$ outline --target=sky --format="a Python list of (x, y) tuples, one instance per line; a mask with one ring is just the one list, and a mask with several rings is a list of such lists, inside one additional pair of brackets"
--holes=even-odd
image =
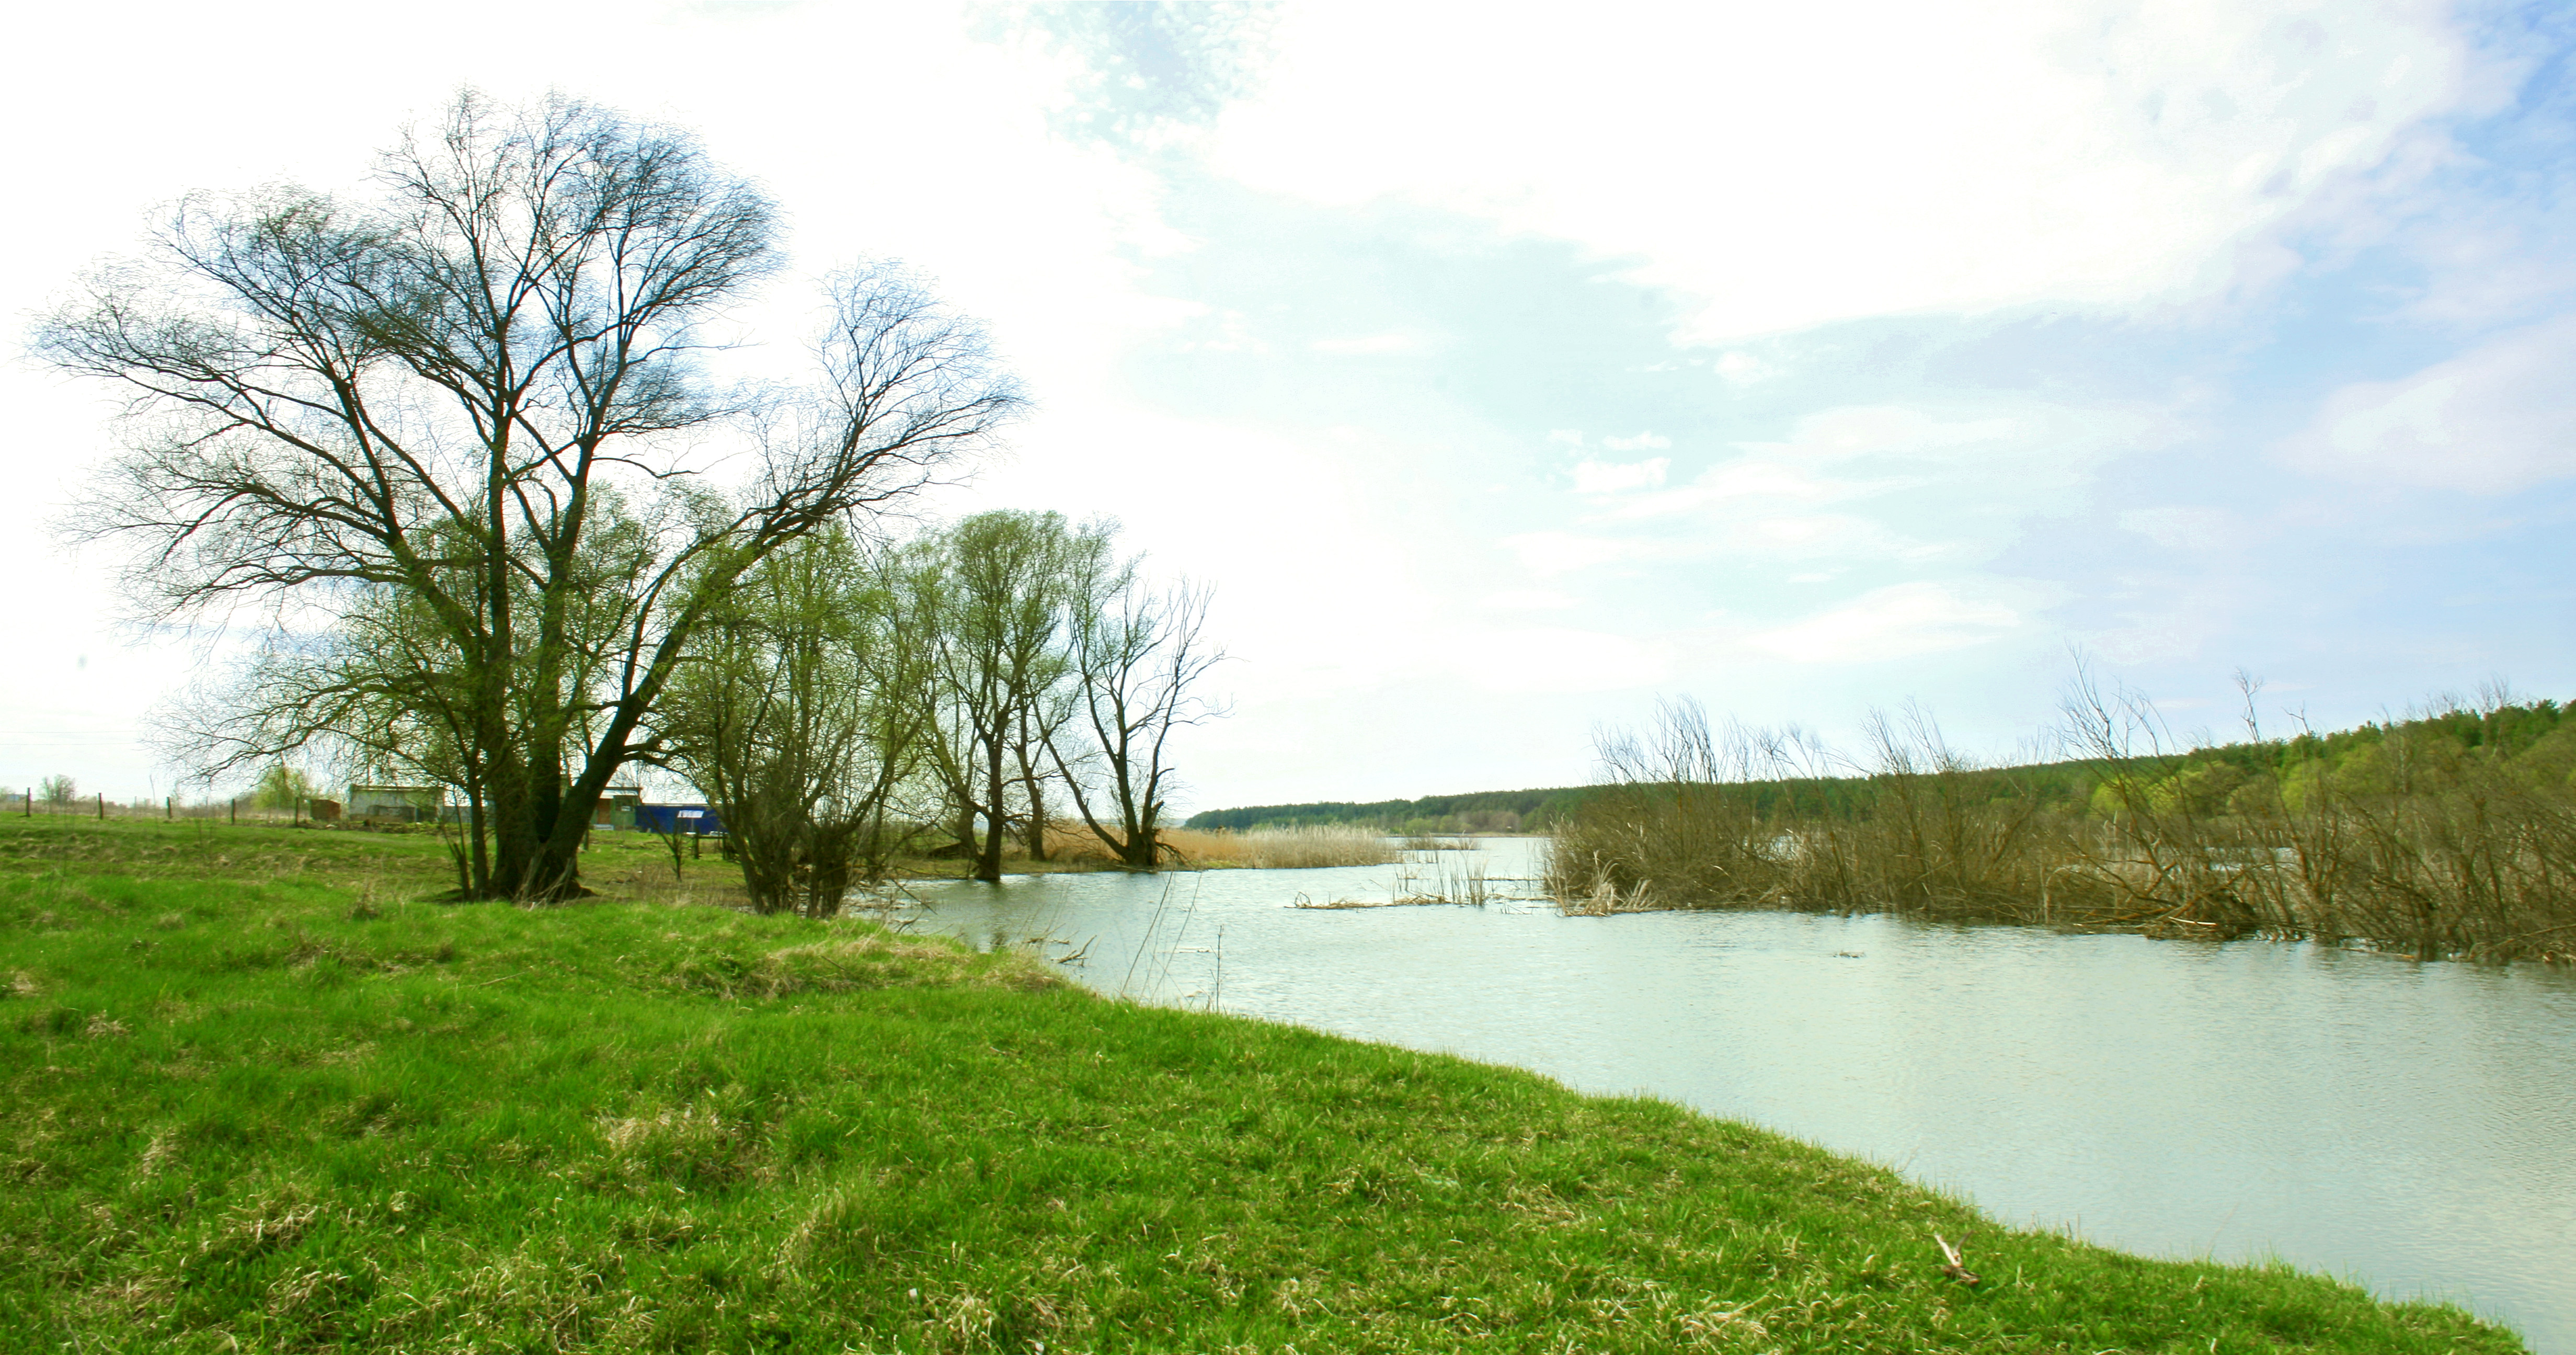
[(116, 799), (165, 795), (181, 780), (145, 736), (156, 708), (219, 669), (225, 638), (133, 623), (107, 547), (63, 545), (64, 507), (118, 438), (112, 396), (27, 357), (27, 327), (185, 194), (286, 182), (363, 193), (374, 154), (468, 85), (510, 101), (558, 90), (682, 128), (780, 202), (793, 265), (737, 314), (744, 368), (794, 375), (818, 277), (858, 257), (900, 257), (987, 324), (1036, 401), (1008, 450), (924, 511), (1036, 508), (1113, 516), (1158, 570), (1214, 583), (1227, 715), (1179, 748), (1184, 808), (1579, 784), (1595, 774), (1594, 740), (1681, 696), (1756, 726), (1803, 725), (1848, 748), (1872, 710), (1919, 704), (1970, 754), (2005, 759), (2041, 745), (2077, 663), (2153, 701), (2182, 738), (2240, 732), (2239, 671), (2259, 678), (2263, 731), (2341, 727), (2503, 681), (2527, 697), (2576, 698), (2569, 529), (2576, 512), (2576, 11), (2539, 5), (2047, 2), (1991, 5), (651, 5), (50, 7), (18, 18), (19, 68), (0, 94), (19, 209), (7, 215), (0, 551), (22, 622), (0, 681), (0, 787), (60, 774)]

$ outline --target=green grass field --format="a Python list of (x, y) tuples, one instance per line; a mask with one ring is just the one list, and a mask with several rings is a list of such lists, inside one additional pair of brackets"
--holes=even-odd
[[(646, 898), (537, 910), (418, 901), (452, 882), (431, 838), (259, 827), (0, 818), (0, 1346), (12, 1350), (467, 1350), (1122, 1351), (1623, 1350), (2513, 1351), (2517, 1340), (2445, 1306), (2379, 1304), (2350, 1286), (2287, 1269), (2150, 1261), (1998, 1225), (1888, 1172), (1654, 1101), (1584, 1097), (1527, 1074), (1216, 1015), (1138, 1007), (1088, 995), (1023, 956), (982, 956), (853, 921), (814, 923)], [(1975, 1288), (1942, 1276), (1935, 1232), (1966, 1243)], [(594, 883), (630, 867), (604, 849)]]

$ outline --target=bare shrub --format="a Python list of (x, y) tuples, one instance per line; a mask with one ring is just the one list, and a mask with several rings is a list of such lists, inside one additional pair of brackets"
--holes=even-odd
[(2043, 812), (2037, 797), (2007, 773), (1980, 768), (1951, 748), (1930, 716), (1917, 708), (1871, 715), (1872, 760), (1853, 764), (1801, 729), (1712, 728), (1702, 707), (1687, 700), (1665, 703), (1648, 733), (1607, 735), (1600, 748), (1611, 786), (1557, 833), (1549, 859), (1548, 886), (1566, 911), (1596, 914), (1659, 907), (1775, 907), (2041, 919), (2051, 867), (2068, 849), (2068, 826)]
[(1986, 768), (1954, 751), (1919, 708), (1871, 716), (1867, 758), (1846, 760), (1800, 730), (1714, 729), (1696, 702), (1667, 702), (1646, 732), (1608, 734), (1600, 744), (1607, 786), (1555, 835), (1546, 882), (1564, 912), (1597, 915), (1650, 908), (1767, 907), (1913, 914), (2224, 938), (2252, 934), (2364, 942), (2426, 958), (2569, 959), (2576, 947), (2576, 726), (2523, 742), (2479, 735), (2519, 709), (2557, 718), (2556, 707), (2512, 708), (2500, 689), (2481, 707), (2448, 700), (2351, 734), (2266, 741), (2253, 711), (2259, 683), (2244, 677), (2249, 741), (2221, 749), (2185, 744), (2142, 696), (2103, 689), (2080, 667), (2063, 706), (2061, 762)]

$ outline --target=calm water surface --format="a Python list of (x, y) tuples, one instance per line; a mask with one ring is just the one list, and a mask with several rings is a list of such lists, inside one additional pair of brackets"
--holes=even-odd
[(1343, 870), (1014, 877), (997, 885), (922, 884), (919, 925), (990, 944), (1038, 945), (1089, 986), (1529, 1068), (1591, 1093), (1644, 1092), (1885, 1163), (2012, 1222), (2071, 1228), (2089, 1240), (2150, 1255), (2286, 1259), (2400, 1297), (2443, 1297), (2514, 1325), (2544, 1355), (2576, 1355), (2576, 973), (2434, 964), (2258, 940), (2213, 944), (1776, 913), (1664, 913), (1567, 919), (1537, 901), (1463, 907), (1296, 909), (1296, 899), (1388, 899), (1399, 877), (1480, 862), (1496, 877), (1534, 876), (1536, 842), (1508, 838), (1428, 864)]

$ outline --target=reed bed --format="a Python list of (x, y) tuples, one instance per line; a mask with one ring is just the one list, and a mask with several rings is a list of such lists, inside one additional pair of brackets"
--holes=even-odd
[(1664, 908), (1774, 908), (1866, 912), (2227, 938), (2253, 934), (2357, 943), (2425, 958), (2576, 960), (2576, 794), (2560, 761), (2576, 759), (2576, 738), (2523, 751), (2465, 746), (2433, 719), (2392, 725), (2370, 750), (2329, 767), (2322, 755), (2283, 743), (2276, 775), (2257, 775), (2221, 797), (2194, 789), (2215, 764), (2162, 746), (2160, 728), (2140, 702), (2106, 702), (2081, 689), (2069, 708), (2069, 739), (2096, 756), (2092, 795), (2076, 805), (2050, 804), (2011, 768), (1982, 768), (1951, 750), (1920, 711), (1872, 719), (1870, 757), (1856, 767), (1800, 733), (1712, 729), (1695, 704), (1668, 706), (1648, 732), (1604, 741), (1610, 785), (1553, 839), (1546, 882), (1561, 911), (1589, 916)]
[[(1404, 860), (1405, 850), (1374, 829), (1355, 825), (1239, 830), (1200, 830), (1166, 827), (1159, 831), (1165, 869), (1238, 868), (1276, 869), (1376, 865)], [(1025, 837), (1013, 839), (1005, 859), (1016, 869), (1122, 869), (1115, 854), (1088, 828), (1078, 821), (1055, 821), (1046, 828), (1044, 865), (1025, 853)]]
[[(1112, 864), (1117, 858), (1090, 828), (1078, 820), (1055, 820), (1048, 823), (1044, 837), (1047, 859), (1068, 864), (1075, 863)], [(1016, 844), (1025, 855), (1025, 841)]]
[(1174, 850), (1183, 867), (1220, 866), (1266, 869), (1288, 869), (1376, 865), (1397, 862), (1403, 854), (1400, 848), (1382, 835), (1363, 827), (1332, 825), (1238, 831), (1172, 829), (1163, 831), (1163, 841)]

